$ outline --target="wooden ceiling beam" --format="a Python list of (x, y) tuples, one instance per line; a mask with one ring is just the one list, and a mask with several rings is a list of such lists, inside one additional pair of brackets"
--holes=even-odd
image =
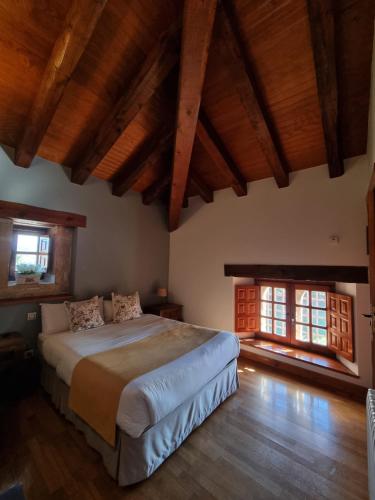
[(157, 162), (162, 154), (172, 147), (173, 139), (173, 129), (167, 125), (151, 138), (146, 140), (143, 146), (122, 165), (119, 171), (114, 177), (112, 181), (113, 186), (112, 191), (113, 195), (118, 196), (124, 195), (137, 181), (145, 171), (149, 167)]
[(160, 37), (159, 41), (149, 53), (139, 72), (134, 78), (125, 94), (120, 98), (110, 114), (105, 120), (94, 138), (87, 147), (86, 151), (78, 167), (72, 170), (71, 181), (82, 185), (132, 121), (160, 86), (178, 61), (179, 53), (178, 26), (176, 25)]
[(332, 0), (307, 0), (308, 12), (312, 45), (314, 57), (317, 86), (320, 104), (327, 159), (330, 177), (333, 178), (343, 175), (344, 171), (344, 166), (339, 129), (337, 76), (336, 69), (334, 8)]
[(232, 187), (235, 193), (239, 196), (243, 196), (247, 195), (247, 183), (241, 172), (223, 143), (220, 137), (214, 128), (204, 111), (201, 108), (197, 128), (197, 135), (200, 141), (210, 156), (219, 167), (231, 177)]
[(43, 75), (42, 80), (26, 121), (23, 134), (16, 148), (15, 157), (16, 165), (27, 168), (31, 163), (38, 150), (49, 125), (56, 111), (58, 105), (77, 65), (89, 41), (97, 23), (106, 4), (107, 0), (74, 0), (67, 14), (62, 31), (55, 43), (50, 57)]
[(189, 182), (191, 186), (197, 193), (202, 199), (204, 202), (209, 203), (213, 202), (214, 197), (212, 189), (209, 188), (196, 172), (191, 172), (189, 178)]
[(171, 180), (171, 172), (168, 172), (158, 179), (142, 193), (143, 204), (150, 205), (164, 193), (170, 184)]
[(277, 184), (281, 188), (289, 185), (289, 169), (283, 156), (276, 131), (273, 125), (255, 79), (254, 72), (250, 64), (245, 47), (242, 40), (233, 6), (230, 0), (223, 0), (221, 11), (221, 29), (222, 46), (227, 64), (227, 68), (230, 73), (232, 81), (240, 97), (243, 107), (252, 126), (259, 144), (267, 160)]
[(172, 174), (172, 182), (169, 213), (169, 231), (175, 230), (178, 226), (186, 188), (193, 145), (195, 136), (202, 91), (205, 76), (208, 54), (217, 4), (217, 0), (185, 0), (184, 6), (178, 91), (177, 118)]

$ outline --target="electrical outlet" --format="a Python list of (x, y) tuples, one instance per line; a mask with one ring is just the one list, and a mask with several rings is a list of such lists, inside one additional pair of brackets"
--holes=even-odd
[(28, 321), (32, 320), (36, 320), (37, 318), (37, 312), (31, 312), (27, 313), (27, 319)]

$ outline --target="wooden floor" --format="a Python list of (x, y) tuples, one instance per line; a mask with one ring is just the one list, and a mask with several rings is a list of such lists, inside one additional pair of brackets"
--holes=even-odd
[(82, 436), (54, 410), (46, 396), (41, 391), (14, 405), (2, 414), (0, 450), (0, 491), (19, 481), (23, 483), (28, 500), (67, 499), (200, 499), (218, 498), (223, 499), (367, 499), (367, 476), (365, 414), (364, 406), (328, 392), (306, 385), (263, 368), (241, 360), (239, 366), (241, 386), (238, 392), (220, 407), (161, 467), (150, 479), (134, 487), (121, 488), (107, 475), (98, 455), (87, 446)]

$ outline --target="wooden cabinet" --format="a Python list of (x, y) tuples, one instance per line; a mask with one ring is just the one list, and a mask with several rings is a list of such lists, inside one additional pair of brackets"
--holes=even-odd
[(178, 304), (170, 303), (164, 303), (160, 304), (156, 304), (144, 307), (144, 313), (154, 314), (165, 318), (177, 320), (179, 321), (183, 321), (183, 316), (182, 314), (183, 306)]

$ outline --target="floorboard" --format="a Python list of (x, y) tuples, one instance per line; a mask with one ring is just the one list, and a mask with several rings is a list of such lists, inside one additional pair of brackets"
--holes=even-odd
[(93, 499), (216, 499), (367, 499), (367, 478), (365, 406), (321, 389), (316, 388), (241, 359), (239, 363), (240, 390), (228, 400), (198, 429), (185, 442), (150, 479), (132, 487), (120, 488), (107, 474), (97, 453), (87, 445), (82, 435), (55, 410), (42, 390), (23, 400), (13, 404), (1, 413), (0, 460), (0, 492), (16, 482), (23, 483), (28, 500)]

